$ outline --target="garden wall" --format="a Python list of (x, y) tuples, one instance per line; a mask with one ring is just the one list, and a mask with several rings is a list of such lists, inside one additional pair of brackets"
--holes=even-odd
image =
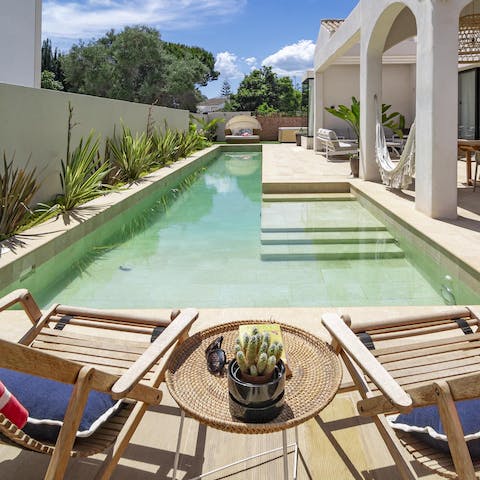
[[(262, 126), (262, 130), (260, 134), (260, 141), (278, 141), (278, 127), (307, 127), (307, 117), (294, 117), (274, 115), (268, 116), (256, 116)], [(224, 119), (224, 122), (220, 122), (217, 127), (217, 141), (225, 141), (225, 123), (231, 118), (238, 115), (250, 115), (253, 113), (248, 111), (236, 112), (220, 112), (210, 112), (207, 114), (195, 114), (196, 117), (201, 117), (210, 121), (215, 118), (220, 118)]]
[(307, 127), (307, 117), (296, 117), (271, 115), (269, 116), (258, 116), (256, 117), (262, 126), (262, 130), (259, 138), (263, 141), (278, 141), (278, 127)]
[[(59, 176), (61, 168), (61, 160), (65, 158), (67, 142), (68, 102), (75, 108), (73, 120), (76, 124), (72, 133), (72, 148), (77, 147), (80, 137), (86, 137), (92, 129), (103, 138), (100, 151), (103, 155), (105, 138), (113, 136), (114, 128), (120, 133), (122, 122), (134, 132), (145, 131), (150, 106), (146, 105), (91, 96), (16, 86), (7, 84), (0, 84), (0, 155), (5, 151), (8, 160), (15, 154), (15, 165), (22, 168), (30, 156), (29, 167), (36, 167), (38, 177), (42, 183), (40, 189), (34, 199), (35, 202), (46, 202), (60, 192), (61, 186)], [(155, 106), (152, 110), (152, 117), (157, 127), (163, 129), (166, 121), (170, 129), (187, 130), (190, 115), (188, 111)], [(0, 172), (3, 173), (3, 161), (0, 165)]]

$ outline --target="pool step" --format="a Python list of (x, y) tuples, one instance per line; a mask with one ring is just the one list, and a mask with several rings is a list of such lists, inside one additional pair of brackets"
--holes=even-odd
[(261, 218), (261, 227), (263, 232), (273, 232), (286, 231), (295, 232), (306, 231), (311, 232), (334, 231), (386, 231), (385, 226), (356, 201), (345, 201), (336, 199), (328, 201), (262, 201)]
[(311, 245), (300, 244), (288, 245), (284, 244), (278, 245), (262, 245), (261, 252), (261, 259), (271, 261), (300, 260), (337, 260), (370, 259), (404, 258), (404, 252), (394, 243), (387, 243), (379, 245), (371, 243), (351, 244), (333, 244)]
[(356, 196), (350, 193), (344, 192), (342, 193), (304, 193), (270, 194), (263, 194), (262, 199), (265, 202), (306, 202), (329, 201), (352, 201), (356, 200)]
[(339, 260), (405, 258), (404, 254), (384, 225), (362, 206), (350, 192), (336, 192), (334, 193), (272, 193), (263, 195), (261, 218), (261, 259), (266, 261), (299, 260)]
[(319, 231), (309, 232), (302, 231), (296, 232), (284, 231), (266, 232), (261, 232), (261, 241), (262, 245), (273, 245), (284, 244), (288, 245), (303, 244), (356, 244), (363, 243), (367, 244), (378, 243), (392, 243), (396, 241), (387, 230), (375, 231), (340, 231), (336, 230), (328, 231)]

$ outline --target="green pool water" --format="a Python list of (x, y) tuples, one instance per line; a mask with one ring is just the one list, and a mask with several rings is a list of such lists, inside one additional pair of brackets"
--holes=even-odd
[[(90, 238), (88, 251), (82, 251), (81, 245), (74, 246), (37, 269), (36, 273), (14, 287), (24, 286), (30, 288), (43, 307), (53, 302), (103, 308), (235, 307), (341, 306), (382, 305), (429, 305), (446, 303), (441, 294), (441, 285), (430, 284), (423, 273), (413, 266), (410, 258), (309, 261), (265, 261), (261, 259), (260, 227), (261, 223), (261, 153), (241, 153), (233, 155), (223, 154), (195, 177), (169, 192), (163, 191), (105, 225), (94, 236), (93, 248)], [(360, 207), (357, 202), (342, 202), (346, 218)], [(456, 296), (457, 303), (473, 301), (471, 291), (456, 288), (464, 294)]]

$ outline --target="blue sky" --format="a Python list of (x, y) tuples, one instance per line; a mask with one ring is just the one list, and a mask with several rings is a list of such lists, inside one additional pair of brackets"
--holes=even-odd
[(121, 30), (124, 26), (143, 24), (155, 27), (160, 31), (163, 40), (202, 47), (211, 52), (216, 58), (216, 69), (222, 73), (219, 79), (201, 90), (209, 98), (218, 96), (224, 79), (228, 79), (234, 92), (245, 73), (264, 65), (271, 65), (278, 74), (291, 76), (297, 82), (301, 81), (302, 72), (312, 67), (313, 52), (321, 18), (345, 18), (356, 4), (356, 0), (135, 0), (43, 0), (43, 38), (51, 38), (53, 45), (65, 50), (80, 39), (87, 41), (101, 36), (110, 29)]

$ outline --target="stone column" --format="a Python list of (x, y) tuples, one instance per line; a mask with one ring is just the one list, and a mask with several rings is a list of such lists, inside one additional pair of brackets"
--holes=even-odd
[(313, 146), (315, 152), (320, 150), (320, 146), (317, 141), (316, 137), (316, 133), (318, 129), (324, 127), (324, 109), (323, 86), (323, 72), (315, 72), (314, 75), (314, 130), (313, 134), (314, 138)]
[(417, 18), (417, 79), (416, 112), (417, 119), (416, 132), (416, 194), (415, 207), (432, 218), (457, 218), (457, 158), (458, 86), (458, 28), (459, 6), (454, 2), (434, 0), (427, 2), (420, 2)]
[(376, 107), (375, 96), (377, 97), (378, 109), (382, 101), (382, 52), (381, 48), (368, 48), (368, 41), (361, 41), (360, 68), (360, 174), (360, 178), (371, 181), (375, 181), (380, 179), (380, 173), (375, 159), (376, 127)]

